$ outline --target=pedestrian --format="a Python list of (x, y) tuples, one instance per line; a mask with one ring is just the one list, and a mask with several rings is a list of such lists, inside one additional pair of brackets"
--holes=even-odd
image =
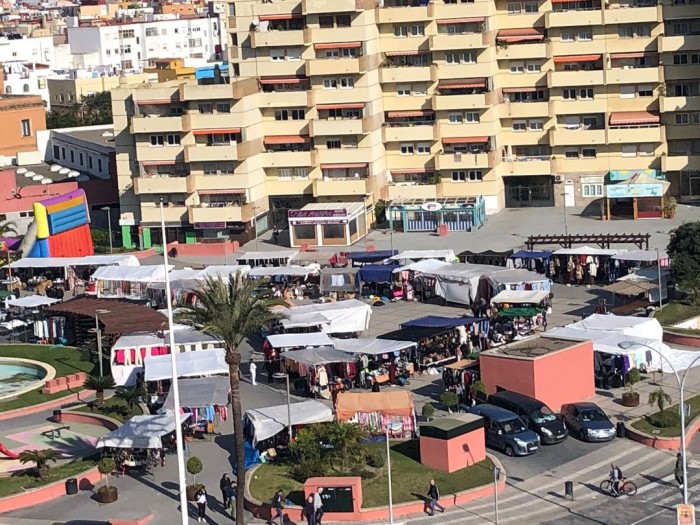
[(165, 449), (162, 445), (161, 448), (159, 450), (160, 459), (160, 463), (161, 467), (165, 467)]
[(237, 493), (237, 488), (234, 482), (230, 481), (229, 483), (223, 490), (226, 498), (227, 504), (224, 505), (226, 510), (230, 508), (232, 518), (235, 514), (235, 508)]
[(271, 515), (269, 525), (276, 521), (274, 520), (279, 520), (279, 525), (284, 525), (283, 504), (282, 496), (283, 492), (280, 488), (275, 494), (272, 499), (271, 507)]
[(313, 495), (314, 501), (315, 517), (316, 525), (322, 525), (322, 518), (324, 513), (322, 497), (323, 488), (319, 487)]
[(679, 485), (679, 489), (683, 490), (684, 486), (683, 467), (682, 461), (682, 457), (681, 453), (678, 453), (677, 456), (674, 472), (674, 476), (676, 481)]
[(227, 489), (231, 484), (231, 480), (228, 474), (224, 473), (221, 478), (219, 484), (220, 490), (222, 494), (222, 501), (224, 508), (228, 508), (230, 503), (229, 499), (227, 495)]
[(273, 375), (274, 373), (274, 365), (272, 361), (268, 359), (265, 363), (265, 367), (267, 371), (268, 384), (272, 384), (274, 381)]
[(272, 240), (274, 244), (277, 244), (278, 243), (279, 235), (279, 230), (277, 226), (275, 225), (273, 229), (272, 236)]
[(195, 500), (197, 505), (198, 515), (197, 521), (199, 522), (206, 521), (206, 517), (207, 497), (206, 489), (202, 486), (198, 491), (195, 496)]
[(315, 497), (314, 495), (309, 495), (304, 505), (304, 512), (308, 525), (317, 525), (316, 522), (315, 505), (314, 501)]
[(251, 383), (253, 386), (257, 386), (256, 379), (257, 366), (252, 358), (251, 357), (249, 364), (249, 368), (251, 379)]
[(443, 514), (444, 512), (444, 506), (440, 505), (438, 501), (440, 496), (439, 494), (439, 490), (434, 480), (431, 480), (429, 489), (427, 493), (429, 500), (430, 516), (434, 515), (435, 507), (438, 507)]

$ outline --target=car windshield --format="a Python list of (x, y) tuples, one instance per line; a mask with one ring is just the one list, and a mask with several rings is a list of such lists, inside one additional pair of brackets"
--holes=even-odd
[(513, 419), (500, 423), (503, 429), (505, 434), (515, 434), (523, 432), (527, 430), (523, 422), (518, 418)]
[(608, 419), (606, 415), (602, 411), (593, 409), (589, 410), (581, 411), (581, 421), (586, 422), (594, 422), (607, 421)]
[(530, 415), (531, 419), (537, 424), (542, 424), (556, 420), (556, 415), (546, 406), (541, 406), (540, 410), (532, 412)]

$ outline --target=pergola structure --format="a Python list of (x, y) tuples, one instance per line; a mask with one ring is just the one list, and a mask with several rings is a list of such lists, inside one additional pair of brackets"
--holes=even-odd
[(535, 246), (554, 245), (559, 245), (564, 248), (571, 248), (575, 245), (588, 245), (595, 244), (602, 248), (610, 248), (612, 244), (633, 244), (640, 250), (648, 250), (651, 234), (576, 234), (562, 235), (558, 234), (554, 235), (532, 235), (528, 237), (525, 243), (528, 250), (533, 250)]

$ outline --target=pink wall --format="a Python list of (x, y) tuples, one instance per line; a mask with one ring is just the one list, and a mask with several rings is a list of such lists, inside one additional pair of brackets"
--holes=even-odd
[(534, 397), (535, 391), (535, 379), (533, 371), (533, 360), (517, 359), (498, 355), (482, 354), (480, 357), (480, 364), (481, 380), (485, 384), (488, 395), (496, 392), (496, 386), (530, 396)]
[[(34, 202), (40, 201), (56, 195), (64, 194), (79, 188), (77, 182), (71, 182), (55, 183), (48, 185), (35, 185), (18, 188), (16, 182), (16, 175), (14, 169), (9, 169), (0, 171), (0, 213), (10, 213), (24, 211), (31, 211)], [(14, 191), (22, 198), (17, 198), (11, 193)]]
[(178, 257), (198, 257), (221, 256), (231, 255), (235, 253), (239, 250), (239, 243), (235, 240), (234, 242), (214, 243), (183, 244), (175, 242), (167, 244), (168, 250), (176, 249)]
[(700, 336), (694, 336), (690, 334), (682, 334), (665, 331), (663, 333), (663, 341), (667, 343), (688, 346), (696, 347), (700, 347)]
[(591, 397), (595, 394), (593, 343), (588, 341), (577, 344), (567, 349), (549, 354), (534, 361), (535, 385), (536, 398), (546, 404), (557, 413), (563, 404), (581, 401)]
[(44, 403), (22, 408), (1, 412), (0, 413), (0, 421), (37, 413), (60, 407), (77, 401), (81, 401), (81, 397), (87, 397), (93, 392), (88, 390), (81, 390), (81, 391), (58, 398)]
[(449, 440), (443, 440), (435, 438), (420, 436), (420, 455), (422, 464), (439, 470), (451, 473), (483, 461), (486, 457), (484, 427)]

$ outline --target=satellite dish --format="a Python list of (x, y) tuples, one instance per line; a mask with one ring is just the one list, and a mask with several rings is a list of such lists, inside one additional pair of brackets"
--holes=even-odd
[(68, 174), (68, 177), (73, 178), (78, 177), (80, 174), (80, 172), (75, 170), (70, 170)]
[(37, 174), (36, 174), (31, 178), (35, 181), (40, 181), (44, 179), (43, 175)]
[(23, 174), (27, 172), (27, 169), (22, 167), (20, 169), (19, 167), (16, 171), (17, 174)]
[(77, 181), (82, 182), (87, 181), (90, 179), (89, 176), (85, 175), (79, 175), (76, 179)]
[(58, 173), (61, 175), (67, 175), (71, 170), (67, 168), (63, 167), (65, 168), (61, 168)]
[(50, 169), (51, 172), (59, 172), (59, 170), (63, 169), (63, 167), (57, 164), (55, 164), (51, 166)]
[(53, 182), (52, 179), (48, 178), (44, 178), (41, 180), (41, 184), (45, 185), (50, 184)]
[(30, 178), (34, 176), (35, 174), (35, 173), (31, 171), (28, 171), (24, 173), (24, 177), (26, 178)]

